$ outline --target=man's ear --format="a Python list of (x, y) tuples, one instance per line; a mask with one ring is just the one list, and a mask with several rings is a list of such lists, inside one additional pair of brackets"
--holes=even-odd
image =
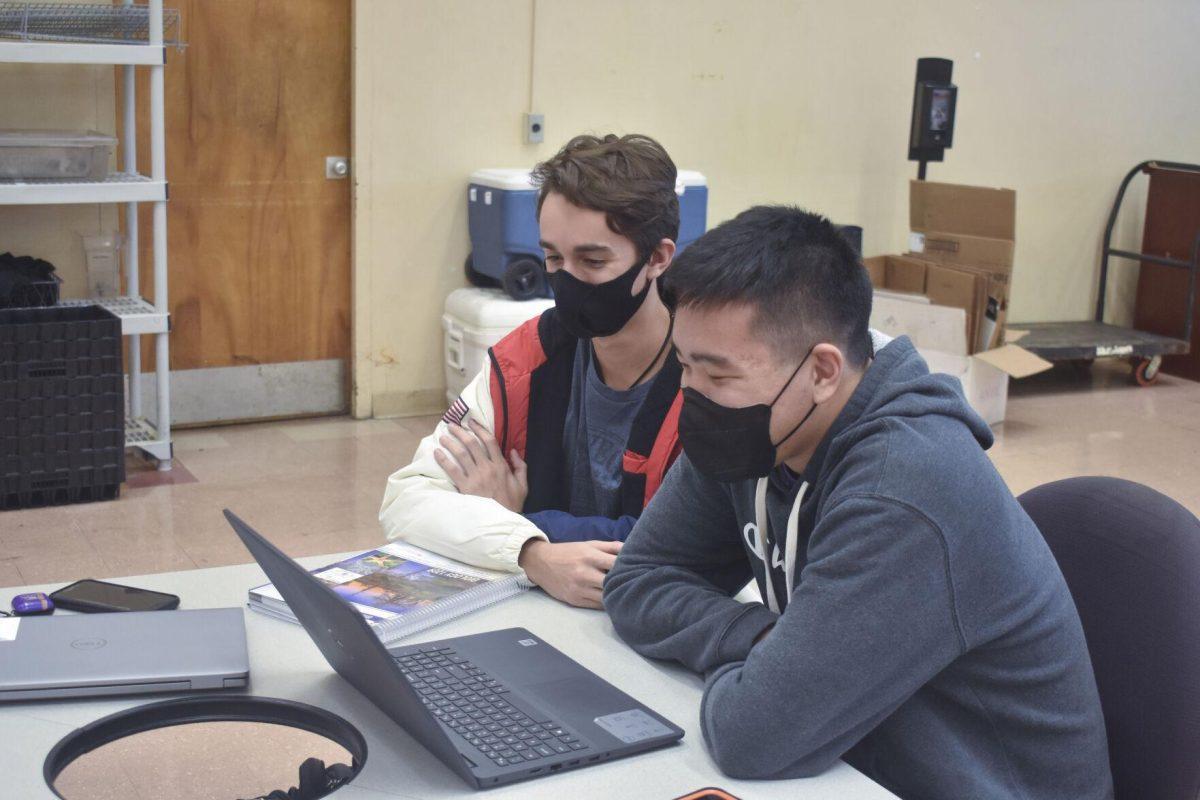
[(652, 280), (662, 275), (670, 266), (676, 251), (676, 243), (670, 239), (664, 238), (656, 245), (649, 258), (647, 272), (647, 280)]
[(842, 381), (846, 367), (845, 358), (842, 352), (835, 345), (827, 343), (820, 343), (814, 347), (811, 358), (813, 362), (814, 378), (813, 401), (819, 404), (825, 402), (835, 395)]

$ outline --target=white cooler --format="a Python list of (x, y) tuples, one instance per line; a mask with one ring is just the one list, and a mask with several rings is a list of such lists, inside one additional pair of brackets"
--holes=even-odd
[(442, 323), (444, 334), (444, 367), (447, 399), (451, 404), (482, 368), (489, 348), (522, 323), (540, 314), (554, 304), (552, 299), (541, 298), (522, 301), (513, 300), (499, 288), (463, 288), (452, 291), (447, 298)]

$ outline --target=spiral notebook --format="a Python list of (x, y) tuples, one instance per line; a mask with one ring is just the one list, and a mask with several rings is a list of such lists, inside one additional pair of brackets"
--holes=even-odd
[[(406, 543), (394, 542), (315, 570), (311, 573), (359, 611), (374, 629), (383, 643), (387, 644), (446, 621), (462, 616), (516, 595), (532, 585), (523, 576), (473, 567)], [(253, 610), (294, 623), (298, 622), (274, 586), (267, 584), (249, 590), (248, 606)]]

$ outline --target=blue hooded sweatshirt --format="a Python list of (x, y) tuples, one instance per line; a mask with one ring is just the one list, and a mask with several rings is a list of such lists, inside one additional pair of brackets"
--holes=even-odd
[[(985, 454), (992, 432), (965, 402), (957, 379), (931, 373), (906, 337), (882, 347), (801, 476), (781, 466), (767, 478), (726, 485), (703, 476), (683, 455), (635, 526), (604, 585), (604, 603), (617, 632), (642, 655), (675, 660), (708, 676), (700, 713), (703, 736), (720, 769), (738, 778), (794, 778), (820, 773), (841, 758), (902, 798), (1022, 798), (1026, 800), (1099, 800), (1113, 797), (1106, 738), (1095, 681), (1076, 607), (1052, 554)], [(753, 577), (767, 605), (732, 599)], [(774, 624), (758, 645), (753, 639)]]

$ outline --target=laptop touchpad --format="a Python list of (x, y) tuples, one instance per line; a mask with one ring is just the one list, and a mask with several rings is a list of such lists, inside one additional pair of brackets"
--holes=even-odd
[[(537, 685), (526, 692), (526, 698), (552, 713), (555, 709), (565, 717), (562, 721), (593, 737), (602, 732), (626, 743), (663, 734), (671, 734), (670, 730), (641, 710), (639, 704), (617, 689), (601, 681), (587, 678), (571, 678)], [(652, 723), (654, 733), (648, 736), (643, 734), (631, 739), (621, 734), (627, 731), (624, 722)], [(635, 720), (627, 719), (624, 715), (632, 712), (641, 715)], [(600, 717), (609, 723), (599, 722)]]

